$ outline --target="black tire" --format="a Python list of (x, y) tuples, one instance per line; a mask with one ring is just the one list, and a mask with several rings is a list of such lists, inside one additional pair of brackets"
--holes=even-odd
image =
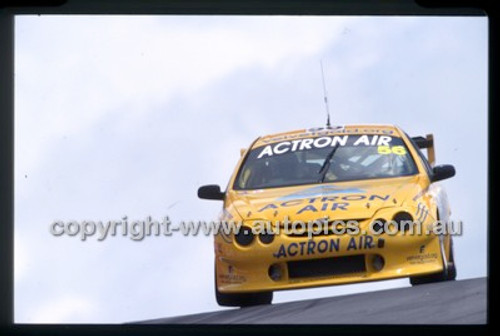
[(267, 292), (245, 293), (222, 293), (218, 290), (217, 283), (217, 276), (216, 271), (214, 271), (215, 277), (214, 277), (216, 301), (220, 306), (241, 307), (245, 307), (258, 305), (271, 304), (273, 297), (273, 291)]
[(410, 284), (413, 286), (424, 284), (439, 282), (448, 281), (454, 281), (457, 275), (456, 266), (454, 261), (453, 248), (453, 242), (450, 237), (450, 256), (448, 262), (448, 271), (444, 270), (442, 272), (436, 273), (431, 274), (423, 276), (410, 277)]
[(457, 273), (456, 266), (454, 260), (453, 245), (453, 241), (451, 237), (450, 238), (450, 256), (448, 262), (448, 272), (447, 276), (446, 281), (452, 281), (456, 280)]

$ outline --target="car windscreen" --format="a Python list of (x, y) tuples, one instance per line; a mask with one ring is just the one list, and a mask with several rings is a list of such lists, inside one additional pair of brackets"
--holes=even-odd
[(237, 190), (247, 190), (289, 186), (305, 184), (326, 183), (355, 180), (385, 178), (413, 175), (418, 172), (414, 161), (405, 144), (401, 138), (384, 135), (337, 135), (312, 138), (305, 138), (268, 144), (252, 149), (246, 158), (237, 175), (233, 188)]

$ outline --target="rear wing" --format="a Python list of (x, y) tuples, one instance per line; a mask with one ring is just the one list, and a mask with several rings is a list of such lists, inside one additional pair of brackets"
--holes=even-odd
[(412, 139), (417, 145), (420, 149), (427, 149), (427, 157), (428, 161), (431, 166), (434, 166), (435, 162), (435, 152), (433, 135), (431, 134), (427, 134), (425, 138), (421, 136), (412, 137)]

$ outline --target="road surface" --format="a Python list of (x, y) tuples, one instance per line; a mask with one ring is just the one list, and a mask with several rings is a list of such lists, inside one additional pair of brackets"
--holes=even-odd
[(446, 282), (357, 294), (266, 305), (190, 315), (135, 322), (142, 324), (486, 324), (487, 292), (487, 278), (478, 278), (465, 280)]

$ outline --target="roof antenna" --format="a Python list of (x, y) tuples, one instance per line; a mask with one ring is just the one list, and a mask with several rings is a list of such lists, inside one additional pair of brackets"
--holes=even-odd
[(322, 60), (320, 60), (320, 63), (322, 75), (322, 79), (324, 95), (324, 100), (326, 109), (327, 117), (327, 121), (326, 125), (329, 129), (331, 127), (330, 120), (330, 114), (329, 110), (327, 94), (325, 82), (323, 66)]

